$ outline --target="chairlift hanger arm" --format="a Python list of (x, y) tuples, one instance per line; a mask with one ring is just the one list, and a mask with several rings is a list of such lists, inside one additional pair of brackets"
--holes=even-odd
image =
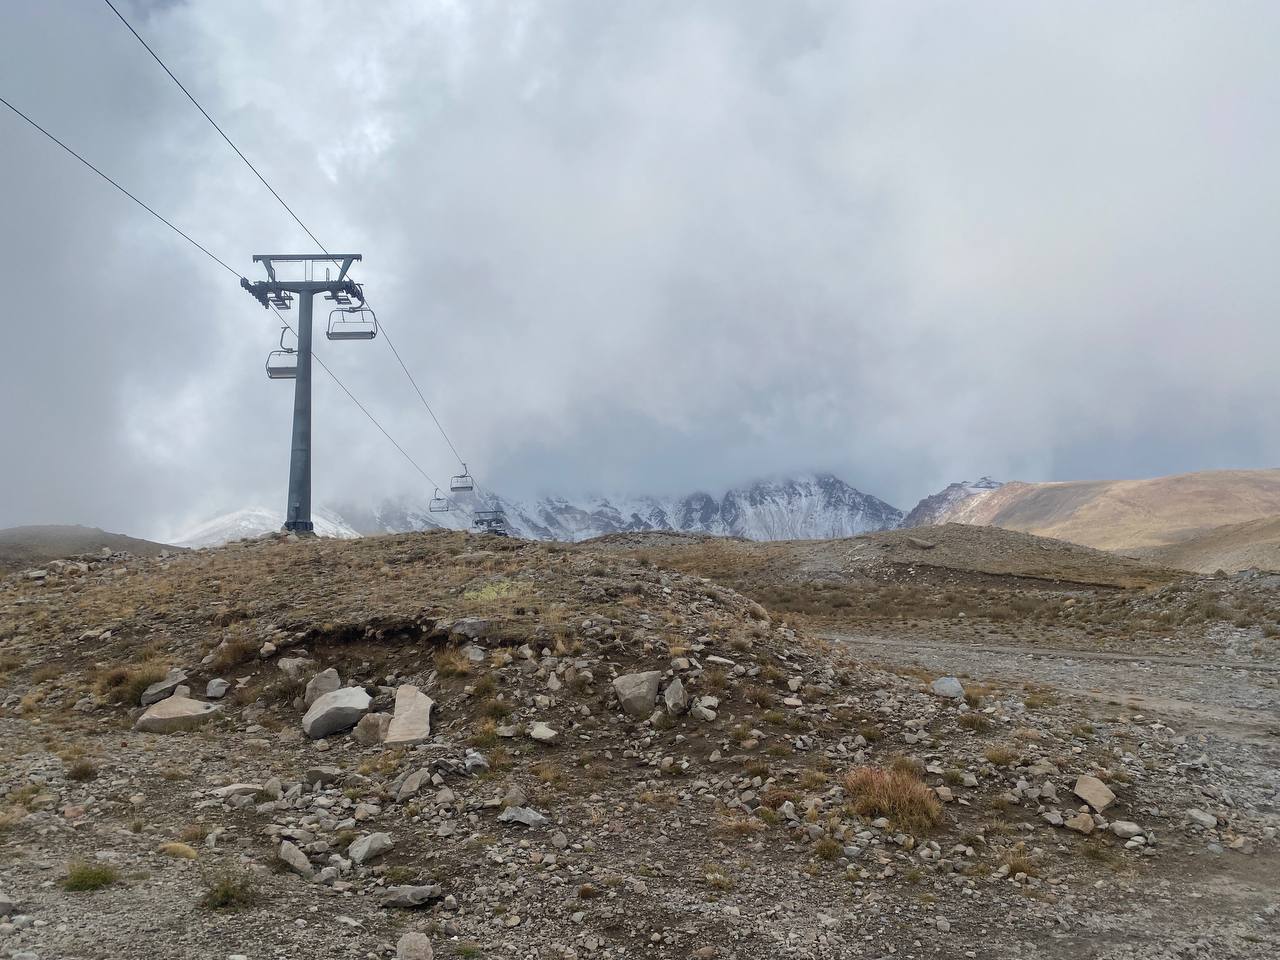
[(344, 281), (352, 263), (361, 261), (362, 256), (358, 254), (324, 254), (320, 255), (306, 254), (277, 254), (275, 255), (254, 255), (252, 259), (256, 263), (263, 263), (270, 280), (274, 282), (276, 278), (273, 262), (332, 262), (341, 264), (340, 272), (337, 281)]

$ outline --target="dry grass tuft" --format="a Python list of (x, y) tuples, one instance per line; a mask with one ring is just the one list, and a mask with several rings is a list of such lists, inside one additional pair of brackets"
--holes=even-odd
[(63, 882), (64, 889), (71, 891), (91, 891), (101, 889), (118, 881), (119, 875), (115, 868), (107, 864), (77, 861), (68, 865), (67, 875)]
[(941, 817), (942, 807), (933, 791), (915, 775), (907, 771), (868, 766), (853, 768), (845, 775), (844, 786), (852, 799), (855, 812), (865, 817), (887, 817), (899, 828), (915, 832), (923, 830), (935, 824)]
[(110, 702), (134, 706), (138, 705), (142, 694), (150, 685), (164, 679), (168, 671), (167, 665), (153, 661), (133, 666), (119, 666), (111, 668), (99, 674), (94, 687), (99, 695)]

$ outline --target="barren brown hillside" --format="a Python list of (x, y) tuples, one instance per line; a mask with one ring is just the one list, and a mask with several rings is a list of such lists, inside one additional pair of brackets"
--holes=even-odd
[(1280, 516), (1267, 518), (1213, 528), (1206, 533), (1172, 545), (1145, 549), (1137, 553), (1145, 559), (1174, 568), (1206, 573), (1224, 570), (1229, 572), (1253, 568), (1276, 571), (1280, 569)]
[(963, 502), (946, 519), (952, 522), (1002, 527), (1110, 550), (1133, 550), (1168, 545), (1192, 538), (1224, 524), (1242, 523), (1280, 514), (1280, 470), (1255, 470), (1210, 471), (1139, 480), (1008, 483), (1001, 488)]

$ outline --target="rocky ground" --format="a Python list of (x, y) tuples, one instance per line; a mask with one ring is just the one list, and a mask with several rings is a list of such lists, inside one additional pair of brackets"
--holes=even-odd
[[(782, 579), (786, 564), (697, 563), (676, 540), (572, 547), (439, 532), (343, 542), (272, 539), (153, 560), (123, 556), (53, 564), (0, 583), (0, 957), (39, 958), (514, 957), (1274, 957), (1280, 948), (1276, 750), (1265, 728), (1250, 737), (1041, 682), (1009, 653), (979, 651), (1020, 628), (1047, 660), (1052, 645), (1108, 653), (1118, 623), (1127, 637), (1170, 633), (1168, 656), (1232, 655), (1263, 666), (1274, 651), (1269, 583), (1140, 575), (1132, 586), (1038, 577), (888, 560), (843, 571), (818, 562)], [(898, 647), (925, 632), (935, 639), (927, 661)]]

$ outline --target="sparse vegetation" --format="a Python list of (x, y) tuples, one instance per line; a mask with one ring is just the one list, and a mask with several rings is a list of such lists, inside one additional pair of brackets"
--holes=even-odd
[(90, 862), (81, 860), (69, 864), (63, 883), (64, 890), (78, 892), (94, 891), (111, 885), (119, 881), (119, 874), (115, 867), (105, 863)]
[(845, 776), (844, 785), (847, 792), (852, 798), (855, 811), (863, 817), (887, 817), (901, 829), (918, 832), (933, 826), (941, 818), (941, 805), (933, 791), (915, 775), (905, 770), (864, 766), (851, 769)]

